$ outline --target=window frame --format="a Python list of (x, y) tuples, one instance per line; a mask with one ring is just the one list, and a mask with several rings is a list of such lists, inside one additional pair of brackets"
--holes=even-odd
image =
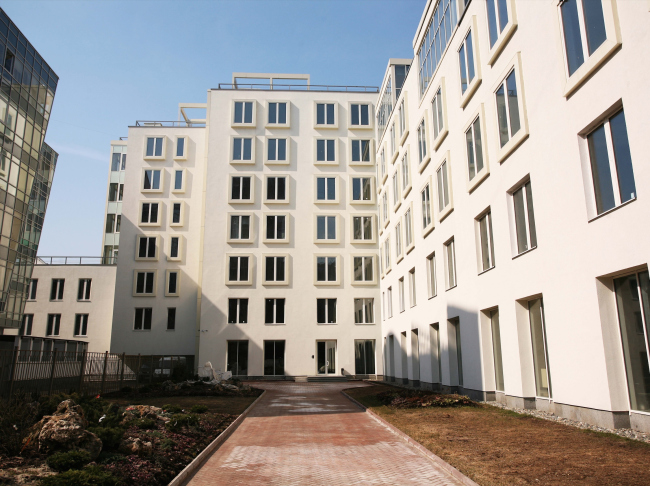
[[(180, 235), (170, 235), (168, 244), (167, 257), (167, 261), (182, 261), (183, 249), (183, 237)], [(172, 242), (173, 238), (178, 238), (178, 256), (175, 257), (171, 256)]]
[(426, 257), (427, 275), (427, 282), (428, 300), (437, 297), (437, 291), (438, 287), (437, 282), (437, 270), (436, 265), (435, 252), (433, 252)]
[[(61, 313), (48, 313), (47, 316), (46, 327), (46, 331), (45, 333), (46, 337), (60, 337), (61, 317)], [(52, 326), (50, 326), (50, 318), (52, 318)]]
[(397, 115), (398, 123), (399, 128), (400, 126), (400, 132), (399, 147), (403, 146), (409, 134), (408, 97), (408, 92), (404, 91), (403, 92), (402, 100), (399, 103)]
[[(180, 287), (181, 273), (180, 269), (167, 269), (165, 277), (165, 294), (164, 292), (165, 297), (180, 297)], [(176, 292), (169, 292), (170, 276), (173, 272), (177, 275), (176, 280)]]
[(401, 166), (397, 165), (391, 179), (391, 189), (393, 194), (392, 200), (392, 210), (396, 213), (402, 204), (402, 197), (401, 182), (402, 184), (401, 175)]
[(33, 301), (37, 300), (38, 284), (39, 279), (31, 278), (30, 277), (30, 281), (28, 285), (27, 299), (25, 300), (29, 301)]
[[(266, 244), (285, 244), (290, 243), (291, 237), (290, 230), (291, 232), (291, 217), (290, 213), (278, 212), (265, 212), (262, 214), (263, 226), (262, 241)], [(278, 238), (267, 238), (267, 221), (268, 217), (276, 217), (283, 216), (285, 221), (285, 238), (280, 239)], [(276, 228), (275, 234), (277, 237), (277, 223)]]
[[(455, 239), (453, 236), (443, 243), (444, 254), (445, 258), (445, 290), (448, 291), (458, 286), (457, 277), (457, 267), (455, 255)], [(450, 263), (449, 250), (451, 249), (451, 265)], [(453, 275), (453, 281), (451, 280)]]
[[(323, 166), (338, 166), (340, 163), (339, 147), (340, 143), (339, 137), (314, 137), (313, 150), (313, 160), (314, 165)], [(334, 141), (334, 161), (326, 161), (329, 154), (327, 147), (327, 143), (325, 143), (325, 160), (321, 161), (318, 161), (318, 142), (323, 141), (327, 142), (329, 139)]]
[[(184, 168), (173, 168), (172, 170), (173, 178), (170, 184), (171, 192), (173, 194), (181, 194), (186, 192), (186, 188), (187, 170)], [(180, 189), (175, 189), (176, 179), (176, 173), (180, 171), (182, 175), (182, 184)]]
[[(249, 244), (254, 242), (255, 238), (255, 213), (251, 212), (228, 212), (227, 215), (226, 227), (227, 243), (232, 244)], [(249, 236), (247, 239), (239, 238), (232, 238), (231, 229), (231, 221), (232, 217), (240, 217), (239, 229), (241, 234), (241, 216), (249, 216)]]
[(472, 130), (472, 145), (474, 161), (476, 168), (476, 150), (474, 124), (478, 119), (481, 132), (480, 137), (483, 167), (480, 171), (476, 171), (472, 179), (469, 178), (469, 156), (466, 138), (465, 139), (466, 175), (467, 174), (466, 184), (468, 193), (472, 193), (488, 176), (490, 172), (489, 165), (489, 158), (487, 146), (487, 136), (485, 122), (485, 112), (484, 105), (482, 102), (476, 111), (472, 115), (469, 122), (466, 123), (463, 128), (463, 135), (466, 137), (468, 131)]
[[(528, 205), (528, 195), (525, 186), (530, 182), (532, 191), (532, 185), (530, 175), (528, 174), (507, 191), (508, 197), (508, 210), (510, 218), (510, 229), (511, 237), (512, 259), (517, 258), (534, 250), (539, 246), (537, 226), (537, 220), (534, 221), (535, 239), (536, 243), (533, 247), (532, 243)], [(528, 248), (520, 252), (519, 251), (517, 228), (517, 221), (515, 207), (514, 194), (521, 189), (525, 191), (523, 200), (524, 204), (526, 239)], [(534, 203), (533, 205), (533, 217), (535, 216)]]
[[(286, 311), (286, 297), (264, 297), (264, 324), (274, 326), (282, 325), (286, 325), (287, 318)], [(268, 322), (266, 318), (266, 307), (269, 300), (273, 300), (273, 322)], [(278, 301), (283, 301), (283, 322), (278, 322), (278, 311), (277, 313), (278, 305)]]
[[(166, 159), (167, 137), (164, 135), (147, 135), (144, 137), (143, 150), (143, 159), (145, 160), (158, 161), (162, 161)], [(162, 138), (162, 155), (158, 156), (152, 155), (148, 157), (147, 152), (148, 138), (158, 139)], [(154, 155), (155, 153), (155, 147), (156, 143), (154, 141)]]
[[(372, 325), (376, 324), (376, 311), (374, 305), (374, 297), (354, 297), (353, 300), (353, 309), (355, 317), (355, 325)], [(356, 316), (356, 312), (355, 308), (357, 299), (361, 301), (362, 317), (362, 322), (357, 322)], [(372, 315), (373, 319), (369, 321), (366, 310), (367, 301), (370, 301), (370, 305), (372, 308)]]
[(405, 255), (404, 246), (404, 241), (402, 237), (402, 218), (399, 218), (397, 223), (394, 225), (395, 240), (396, 264), (398, 264), (403, 260)]
[[(158, 261), (160, 252), (159, 250), (160, 246), (160, 235), (150, 235), (145, 234), (141, 235), (136, 235), (135, 261)], [(139, 255), (140, 243), (143, 238), (151, 238), (155, 239), (155, 255), (152, 257), (142, 257)]]
[[(227, 193), (228, 195), (228, 204), (254, 204), (255, 202), (256, 178), (255, 174), (249, 173), (230, 173), (228, 179)], [(250, 199), (232, 199), (232, 182), (235, 177), (250, 177)]]
[[(138, 227), (157, 227), (161, 226), (164, 208), (163, 202), (160, 200), (152, 200), (146, 199), (140, 201), (139, 207), (138, 218)], [(142, 210), (144, 204), (158, 204), (157, 221), (152, 223), (150, 222), (142, 223)], [(149, 220), (151, 215), (151, 207), (150, 205), (149, 214)]]
[[(290, 128), (291, 124), (291, 102), (287, 100), (266, 100), (266, 118), (265, 128)], [(267, 121), (269, 120), (270, 106), (269, 108), (270, 103), (280, 104), (281, 103), (286, 103), (286, 123), (274, 123)]]
[[(374, 139), (372, 138), (348, 137), (348, 165), (354, 167), (374, 167), (375, 163)], [(364, 160), (354, 161), (353, 158), (353, 143), (356, 142), (362, 143), (360, 142), (367, 141), (369, 142), (369, 161), (362, 161)], [(362, 146), (359, 146), (360, 154), (362, 154)], [(361, 155), (361, 159), (363, 158)]]
[[(176, 136), (176, 142), (174, 145), (174, 155), (173, 160), (178, 161), (183, 161), (187, 160), (188, 146), (189, 136)], [(178, 141), (182, 139), (184, 140), (183, 147), (183, 153), (180, 155), (177, 154), (178, 150)]]
[[(133, 269), (133, 288), (132, 297), (155, 297), (157, 293), (157, 269)], [(144, 293), (137, 293), (137, 281), (139, 273), (143, 273), (147, 274), (152, 273), (153, 277), (152, 292), (150, 293), (142, 292)], [(146, 282), (147, 278), (145, 277), (145, 291), (146, 289)]]
[[(233, 325), (242, 324), (246, 324), (250, 323), (250, 313), (249, 298), (231, 297), (228, 300), (228, 312), (226, 316), (226, 320), (227, 324), (235, 324)], [(236, 300), (236, 314), (234, 322), (231, 322), (230, 315), (230, 300)], [(241, 301), (246, 301), (246, 318), (242, 323), (241, 316), (241, 308), (242, 310)]]
[(398, 157), (399, 156), (400, 146), (399, 142), (397, 138), (397, 120), (393, 119), (389, 127), (388, 134), (387, 147), (393, 149), (392, 153), (390, 153), (390, 163), (394, 164)]
[[(265, 136), (264, 139), (264, 165), (291, 165), (291, 137), (287, 136), (280, 137), (278, 136)], [(285, 160), (281, 160), (277, 158), (278, 154), (278, 145), (276, 142), (276, 148), (275, 152), (276, 159), (274, 160), (269, 159), (269, 139), (277, 140), (281, 140), (281, 139), (286, 141), (285, 152)]]
[(75, 319), (73, 331), (73, 337), (88, 337), (88, 328), (89, 314), (85, 313), (75, 313)]
[[(378, 275), (377, 254), (361, 253), (353, 253), (349, 256), (351, 263), (351, 285), (356, 286), (376, 286), (379, 280)], [(355, 258), (362, 258), (362, 272), (363, 280), (355, 280)], [(365, 274), (364, 270), (366, 267), (366, 263), (365, 258), (371, 258), (372, 274), (372, 280), (365, 280)]]
[[(432, 114), (432, 122), (434, 115), (438, 119), (434, 104), (439, 98), (440, 110), (443, 125), (436, 136), (435, 130), (431, 130), (433, 151), (437, 151), (440, 146), (449, 133), (446, 97), (446, 93), (445, 76), (441, 77), (440, 82), (435, 89), (430, 105)], [(432, 128), (435, 128), (435, 124), (433, 124)], [(439, 91), (441, 95), (437, 95)]]
[[(230, 138), (229, 161), (230, 165), (256, 165), (256, 152), (257, 138), (255, 134), (248, 134), (251, 136), (244, 136), (239, 134), (237, 135), (231, 135)], [(251, 159), (235, 159), (234, 149), (234, 145), (235, 139), (251, 139)], [(244, 152), (243, 141), (242, 144), (242, 157), (244, 156)]]
[[(402, 217), (403, 226), (404, 230), (404, 252), (407, 256), (415, 247), (415, 236), (413, 224), (413, 217), (414, 213), (413, 208), (413, 201), (411, 201), (405, 211)], [(410, 228), (410, 242), (408, 242), (407, 236), (409, 233)], [(434, 220), (432, 212), (432, 221)]]
[[(318, 287), (321, 286), (338, 286), (341, 284), (342, 266), (342, 259), (340, 254), (330, 253), (313, 253), (313, 277), (314, 285)], [(318, 258), (332, 258), (336, 258), (336, 280), (329, 280), (321, 281), (317, 280), (318, 274)]]
[[(172, 200), (169, 205), (169, 227), (183, 227), (185, 222), (186, 205), (185, 201)], [(174, 214), (174, 210), (176, 205), (180, 205), (180, 219), (178, 222), (174, 222), (173, 218)]]
[[(472, 15), (469, 28), (465, 32), (457, 52), (460, 57), (460, 51), (464, 46), (465, 50), (465, 61), (467, 64), (467, 40), (471, 35), (472, 47), (472, 54), (474, 61), (474, 69), (475, 73), (474, 77), (468, 84), (465, 92), (462, 92), (462, 87), (461, 82), (462, 76), (462, 72), (459, 64), (459, 69), (461, 76), (459, 76), (459, 91), (461, 92), (460, 101), (461, 108), (465, 108), (482, 82), (480, 55), (480, 50), (478, 42), (478, 25), (476, 15)], [(466, 68), (469, 75), (469, 67), (466, 63)]]
[(409, 304), (410, 308), (417, 306), (417, 298), (416, 289), (417, 289), (415, 277), (415, 267), (408, 271), (409, 281)]
[[(339, 103), (335, 101), (321, 101), (315, 100), (313, 103), (313, 125), (314, 129), (339, 129)], [(334, 104), (334, 124), (317, 124), (317, 108), (318, 104)], [(327, 122), (327, 113), (325, 114), (325, 122)], [(325, 108), (326, 112), (328, 108)]]
[(423, 238), (425, 238), (435, 229), (436, 221), (436, 217), (434, 199), (436, 193), (437, 195), (437, 190), (433, 192), (434, 184), (434, 175), (430, 175), (424, 180), (424, 184), (420, 188), (418, 200), (420, 208), (421, 223), (424, 223), (423, 204), (423, 195), (428, 185), (429, 189), (429, 200), (430, 222), (425, 226), (421, 227), (421, 233)]
[[(273, 173), (269, 174), (264, 174), (264, 184), (263, 188), (264, 194), (263, 201), (265, 205), (288, 204), (291, 202), (291, 178), (289, 174), (280, 174)], [(268, 199), (268, 184), (270, 178), (276, 178), (275, 186), (277, 194), (277, 178), (285, 178), (285, 199)]]
[(390, 237), (390, 233), (382, 243), (383, 255), (384, 263), (383, 267), (384, 271), (383, 273), (387, 276), (392, 270), (392, 261)]
[[(255, 261), (255, 256), (251, 253), (225, 253), (224, 277), (226, 286), (249, 286), (253, 285), (253, 279), (256, 270)], [(229, 280), (230, 266), (230, 257), (244, 258), (242, 257), (248, 257), (248, 280)], [(239, 274), (239, 262), (238, 264), (238, 276)]]
[[(374, 130), (374, 119), (373, 102), (349, 101), (348, 104), (348, 111), (349, 115), (348, 122), (348, 130)], [(352, 113), (354, 105), (368, 105), (368, 125), (356, 124), (356, 125), (352, 123)], [(359, 107), (359, 121), (361, 121), (361, 111)]]
[[(315, 320), (317, 325), (334, 325), (338, 324), (338, 302), (336, 297), (318, 297), (316, 305), (316, 318)], [(325, 322), (318, 322), (318, 301), (325, 301)], [(334, 319), (332, 322), (328, 322), (329, 320), (329, 304), (332, 300), (334, 301), (335, 313)]]
[[(339, 204), (340, 198), (340, 190), (339, 175), (334, 173), (322, 173), (314, 175), (314, 204)], [(326, 199), (322, 200), (317, 199), (318, 193), (318, 180), (321, 178), (326, 179), (325, 184), (325, 194), (327, 195), (328, 186), (327, 179), (334, 179), (335, 191), (335, 199), (331, 200)]]
[[(132, 331), (139, 332), (151, 332), (153, 321), (153, 307), (135, 307), (134, 310), (133, 326)], [(140, 328), (136, 328), (136, 319), (138, 310), (142, 310), (142, 320), (140, 324)], [(150, 316), (149, 325), (148, 329), (146, 326), (147, 315), (147, 311), (149, 311)]]
[[(428, 109), (425, 109), (423, 115), (417, 124), (416, 133), (416, 140), (418, 160), (418, 172), (421, 174), (431, 161), (432, 151), (431, 144), (429, 138), (430, 130)], [(424, 141), (426, 150), (423, 155), (420, 161), (420, 146), (421, 142), (420, 137), (420, 133), (422, 125), (424, 125)]]
[[(289, 285), (291, 280), (290, 277), (290, 254), (286, 253), (262, 253), (262, 284), (265, 286), (285, 286)], [(284, 275), (285, 276), (284, 280), (267, 280), (266, 276), (267, 258), (277, 258), (279, 257), (283, 257), (285, 262)]]
[[(475, 217), (475, 229), (477, 248), (477, 262), (478, 276), (494, 268), (495, 266), (495, 259), (493, 229), (491, 207), (488, 207), (478, 215)], [(488, 268), (484, 268), (483, 241), (483, 236), (481, 232), (481, 221), (485, 218), (487, 218), (487, 253)]]
[[(355, 244), (375, 244), (377, 240), (377, 227), (376, 214), (370, 213), (348, 213), (350, 222), (350, 243)], [(356, 217), (363, 218), (371, 217), (371, 229), (372, 235), (371, 239), (354, 239), (354, 218), (358, 218)], [(363, 234), (363, 224), (364, 222), (363, 219), (361, 220), (362, 230), (362, 236)]]
[[(65, 292), (65, 278), (52, 278), (51, 281), (50, 295), (49, 302), (60, 302), (64, 300)], [(56, 286), (56, 293), (54, 290)], [(52, 298), (54, 294), (55, 298)]]
[[(77, 302), (91, 302), (92, 298), (92, 278), (79, 278), (78, 281), (77, 298)], [(82, 298), (79, 298), (79, 294), (83, 285), (84, 295)], [(87, 295), (87, 297), (84, 296)]]
[[(374, 177), (370, 174), (350, 174), (349, 179), (349, 204), (354, 205), (372, 205), (376, 204), (375, 199), (375, 193), (376, 189)], [(366, 178), (370, 180), (370, 188), (371, 200), (356, 200), (352, 198), (354, 193), (353, 188), (355, 178), (356, 179), (366, 179)], [(363, 193), (363, 184), (361, 184), (360, 192)]]
[[(256, 100), (246, 99), (234, 99), (231, 103), (231, 128), (245, 128), (249, 127), (253, 128), (256, 127), (257, 105)], [(245, 103), (253, 103), (252, 104), (252, 122), (248, 123), (245, 122)], [(235, 111), (236, 103), (244, 103), (242, 106), (242, 122), (235, 122)]]
[(452, 212), (454, 208), (452, 175), (451, 174), (451, 170), (450, 151), (447, 151), (435, 170), (436, 188), (436, 192), (438, 196), (438, 206), (440, 206), (439, 181), (439, 177), (442, 173), (442, 168), (446, 163), (447, 181), (447, 187), (449, 194), (449, 203), (443, 208), (438, 207), (438, 221), (441, 222)]
[[(412, 189), (412, 171), (410, 159), (410, 146), (407, 146), (400, 160), (399, 168), (400, 172), (400, 176), (401, 196), (404, 201), (406, 198)], [(404, 175), (407, 174), (408, 178), (408, 182), (405, 186), (404, 181)], [(406, 172), (404, 169), (405, 165), (407, 168)]]
[(500, 54), (503, 50), (514, 33), (517, 27), (517, 18), (515, 4), (514, 0), (493, 0), (495, 7), (495, 11), (497, 14), (494, 21), (499, 22), (497, 1), (503, 1), (506, 5), (508, 16), (508, 21), (501, 31), (497, 33), (497, 38), (494, 44), (490, 45), (490, 15), (488, 2), (486, 2), (486, 16), (487, 22), (486, 27), (488, 51), (487, 62), (488, 66), (493, 66), (496, 62)]
[[(313, 221), (314, 227), (313, 231), (314, 239), (314, 243), (319, 244), (336, 244), (340, 243), (341, 239), (341, 234), (340, 213), (314, 213), (314, 217)], [(318, 239), (318, 217), (335, 217), (335, 229), (336, 237), (333, 239)], [(326, 223), (326, 234), (327, 232), (327, 221)]]
[[(149, 166), (142, 168), (141, 172), (141, 176), (140, 193), (147, 194), (154, 193), (152, 194), (161, 193), (164, 191), (165, 172), (167, 172), (162, 168), (157, 168)], [(148, 171), (152, 171), (152, 176), (155, 171), (160, 172), (159, 180), (160, 184), (158, 189), (144, 189), (146, 173)], [(118, 190), (119, 192), (119, 185)]]

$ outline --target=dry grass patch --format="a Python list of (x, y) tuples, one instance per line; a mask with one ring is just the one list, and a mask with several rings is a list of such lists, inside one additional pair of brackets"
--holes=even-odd
[(189, 411), (191, 407), (195, 405), (203, 405), (207, 406), (210, 413), (222, 413), (234, 415), (238, 415), (244, 412), (255, 400), (258, 396), (180, 396), (178, 397), (166, 397), (144, 398), (140, 399), (134, 398), (117, 398), (109, 400), (121, 406), (134, 405), (149, 405), (163, 408), (164, 405), (174, 405)]

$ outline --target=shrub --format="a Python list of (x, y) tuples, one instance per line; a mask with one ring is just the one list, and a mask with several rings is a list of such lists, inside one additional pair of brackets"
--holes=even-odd
[(195, 415), (191, 414), (177, 414), (172, 416), (170, 421), (166, 423), (166, 428), (173, 432), (178, 432), (184, 427), (196, 426), (199, 422), (199, 418)]
[(29, 435), (30, 429), (40, 418), (38, 408), (30, 403), (30, 397), (20, 391), (10, 400), (0, 400), (0, 450), (11, 456), (19, 454), (22, 449), (24, 439)]
[(89, 427), (87, 430), (97, 435), (101, 440), (103, 444), (103, 449), (117, 449), (124, 434), (124, 430), (120, 427)]
[(140, 429), (146, 430), (151, 429), (155, 429), (156, 427), (156, 422), (154, 419), (148, 418), (141, 418), (143, 419), (138, 419), (133, 421), (132, 424)]
[(142, 393), (148, 393), (152, 391), (153, 390), (153, 386), (149, 384), (147, 385), (145, 385), (139, 388), (139, 392)]
[(156, 430), (151, 430), (153, 431), (146, 432), (146, 433), (148, 436), (162, 439), (164, 436), (162, 433)]
[(126, 393), (131, 393), (133, 390), (133, 388), (129, 386), (124, 386), (121, 390), (121, 392)]
[(191, 407), (190, 412), (196, 414), (202, 414), (207, 412), (209, 408), (206, 405), (202, 405), (198, 404)]
[(57, 471), (62, 472), (74, 469), (79, 469), (90, 462), (92, 458), (90, 454), (86, 451), (80, 450), (72, 450), (65, 452), (59, 452), (52, 455), (47, 458), (46, 462), (49, 467)]
[(182, 409), (180, 406), (169, 404), (165, 405), (162, 406), (163, 410), (168, 413), (175, 414), (182, 413)]
[(191, 375), (191, 372), (187, 365), (183, 363), (180, 363), (175, 365), (171, 375), (171, 378), (176, 381), (180, 381), (185, 379)]
[(106, 472), (100, 466), (91, 466), (80, 470), (72, 470), (55, 475), (45, 477), (40, 480), (41, 486), (117, 486), (119, 483), (119, 479)]
[(170, 450), (177, 444), (174, 440), (167, 438), (163, 440), (162, 440), (160, 444), (160, 449), (163, 450)]
[(125, 460), (125, 456), (119, 453), (110, 452), (103, 450), (102, 451), (96, 461), (99, 464), (111, 464), (121, 462)]

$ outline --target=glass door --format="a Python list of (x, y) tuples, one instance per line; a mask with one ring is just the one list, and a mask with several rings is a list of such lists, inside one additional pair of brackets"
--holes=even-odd
[(336, 341), (333, 340), (329, 341), (317, 341), (317, 373), (327, 375), (336, 373)]

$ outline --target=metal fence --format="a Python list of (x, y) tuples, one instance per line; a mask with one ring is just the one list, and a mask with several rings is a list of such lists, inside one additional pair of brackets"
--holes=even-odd
[(172, 379), (180, 380), (191, 377), (194, 372), (194, 356), (164, 355), (136, 355), (85, 352), (39, 351), (27, 351), (16, 348), (12, 351), (0, 351), (0, 397), (10, 397), (19, 391), (41, 395), (50, 395), (60, 393), (101, 394), (118, 391), (127, 386), (137, 389), (145, 384)]

